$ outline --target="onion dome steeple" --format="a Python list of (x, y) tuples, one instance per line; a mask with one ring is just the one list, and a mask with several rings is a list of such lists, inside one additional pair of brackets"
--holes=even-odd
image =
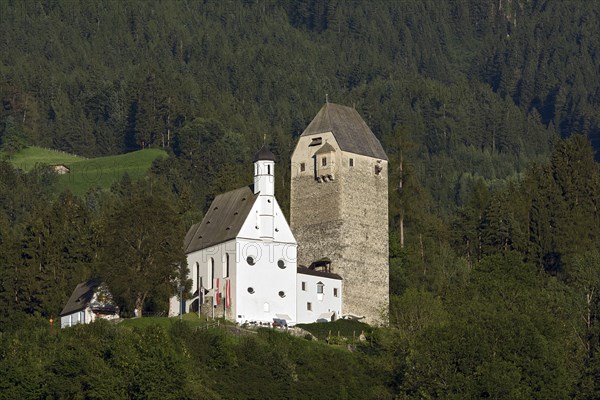
[(254, 158), (254, 190), (255, 194), (260, 192), (263, 195), (274, 195), (274, 171), (275, 157), (274, 155), (265, 144), (256, 154)]
[(270, 150), (266, 144), (255, 154), (255, 156), (253, 162), (256, 162), (260, 160), (269, 161), (275, 161), (275, 156)]

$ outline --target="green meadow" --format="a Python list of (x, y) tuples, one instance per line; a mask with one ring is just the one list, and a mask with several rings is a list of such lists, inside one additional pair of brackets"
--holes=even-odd
[(109, 188), (114, 183), (120, 180), (126, 172), (133, 180), (141, 178), (149, 169), (153, 161), (160, 157), (167, 157), (167, 153), (159, 149), (145, 149), (125, 154), (88, 159), (63, 152), (33, 146), (22, 150), (11, 157), (9, 161), (16, 167), (26, 171), (30, 170), (37, 164), (53, 165), (64, 164), (70, 169), (69, 173), (58, 176), (58, 186), (59, 190), (68, 189), (76, 195), (81, 195), (90, 189), (96, 187), (103, 189)]

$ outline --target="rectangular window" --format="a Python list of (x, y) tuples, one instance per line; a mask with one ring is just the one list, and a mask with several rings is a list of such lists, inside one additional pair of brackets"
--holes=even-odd
[(334, 297), (338, 297), (338, 288), (333, 288), (333, 295)]
[(306, 291), (306, 282), (303, 281), (301, 284), (301, 289), (302, 291)]
[(322, 282), (318, 282), (317, 285), (317, 294), (323, 294), (323, 292), (324, 284)]
[(355, 159), (351, 158), (349, 160), (349, 167), (353, 167), (354, 165), (354, 160)]
[(300, 166), (300, 171), (303, 172), (306, 170), (306, 165), (305, 163), (301, 163)]
[(308, 311), (312, 311), (312, 304), (311, 302), (307, 302), (307, 309)]
[(327, 166), (327, 159), (328, 158), (324, 157), (322, 159), (322, 165), (323, 167)]

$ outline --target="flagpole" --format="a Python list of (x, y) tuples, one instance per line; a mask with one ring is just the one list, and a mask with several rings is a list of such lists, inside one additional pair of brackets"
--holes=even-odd
[(198, 277), (198, 316), (200, 319), (201, 315), (201, 308), (203, 304), (204, 291), (202, 279), (201, 277)]

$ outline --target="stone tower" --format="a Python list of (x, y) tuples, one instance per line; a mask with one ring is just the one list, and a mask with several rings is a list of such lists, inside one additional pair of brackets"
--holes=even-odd
[(364, 321), (373, 324), (386, 324), (389, 304), (388, 229), (388, 165), (387, 157), (379, 141), (355, 109), (327, 102), (301, 135), (292, 156), (290, 221), (292, 230), (298, 242), (298, 264), (320, 268), (328, 268), (330, 272), (341, 275), (343, 280), (342, 313), (365, 317)]

